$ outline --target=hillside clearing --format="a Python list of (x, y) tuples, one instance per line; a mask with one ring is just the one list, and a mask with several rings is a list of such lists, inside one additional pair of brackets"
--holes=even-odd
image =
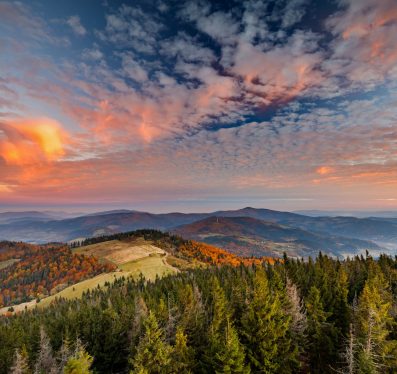
[[(144, 278), (151, 281), (155, 280), (157, 276), (162, 277), (179, 272), (179, 270), (171, 265), (167, 261), (167, 253), (159, 248), (147, 243), (138, 245), (129, 243), (125, 243), (115, 240), (110, 242), (102, 243), (79, 248), (75, 252), (82, 253), (86, 255), (92, 255), (117, 264), (120, 270), (115, 272), (101, 274), (70, 286), (55, 294), (42, 299), (38, 303), (34, 300), (20, 304), (11, 306), (15, 313), (20, 312), (26, 309), (31, 309), (36, 307), (41, 308), (47, 307), (57, 298), (74, 299), (82, 297), (83, 293), (88, 290), (92, 290), (98, 287), (103, 287), (107, 282), (112, 283), (118, 278), (123, 277), (131, 277), (138, 279), (142, 273)], [(5, 307), (0, 309), (0, 315), (8, 313), (9, 307)], [(112, 247), (116, 249), (114, 255), (111, 251)], [(134, 257), (132, 261), (127, 260)]]
[(9, 260), (1, 261), (0, 262), (0, 270), (5, 268), (19, 261), (19, 259), (7, 259)]
[(165, 254), (165, 251), (153, 245), (149, 242), (142, 240), (136, 240), (132, 242), (128, 241), (114, 240), (93, 244), (78, 248), (74, 250), (77, 253), (81, 253), (88, 256), (92, 255), (96, 257), (113, 263), (118, 266), (124, 264), (150, 256), (154, 254)]
[(124, 272), (128, 272), (132, 277), (138, 277), (142, 273), (146, 279), (151, 280), (155, 280), (156, 276), (161, 277), (179, 272), (179, 270), (170, 265), (166, 260), (166, 256), (153, 255), (139, 260), (129, 262), (122, 265), (120, 267)]

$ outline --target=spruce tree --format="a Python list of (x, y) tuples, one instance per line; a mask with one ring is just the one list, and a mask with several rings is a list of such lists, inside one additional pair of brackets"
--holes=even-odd
[(249, 373), (249, 369), (245, 365), (245, 356), (243, 348), (239, 341), (237, 333), (231, 323), (231, 315), (223, 288), (221, 287), (217, 278), (213, 276), (211, 283), (212, 308), (213, 310), (211, 323), (209, 329), (209, 346), (206, 355), (207, 369), (219, 373)]
[(218, 343), (220, 343), (218, 350), (215, 355), (214, 366), (213, 368), (216, 374), (226, 374), (239, 373), (250, 374), (250, 368), (245, 363), (245, 355), (243, 347), (240, 343), (237, 333), (235, 329), (231, 324), (228, 317), (226, 325), (224, 332), (224, 339)]
[(321, 300), (320, 292), (317, 287), (312, 286), (307, 297), (306, 302), (307, 317), (308, 319), (307, 332), (310, 343), (308, 349), (310, 360), (311, 373), (322, 373), (329, 372), (330, 368), (330, 357), (335, 353), (336, 355), (336, 349), (333, 344), (335, 331), (332, 325), (326, 322), (330, 314), (324, 310), (323, 304)]
[(63, 374), (89, 374), (93, 372), (90, 370), (91, 364), (92, 366), (93, 359), (86, 351), (84, 347), (79, 340), (77, 340), (74, 354), (68, 360), (65, 365), (63, 369)]
[(135, 356), (130, 361), (133, 368), (131, 373), (138, 374), (157, 374), (169, 373), (171, 360), (172, 347), (165, 342), (163, 330), (159, 326), (157, 320), (153, 312), (151, 310), (148, 316), (143, 323), (144, 327), (144, 334), (139, 342)]
[(191, 373), (195, 365), (194, 362), (194, 348), (187, 346), (187, 336), (179, 326), (176, 333), (174, 349), (173, 350), (171, 366), (170, 372), (175, 373), (186, 374)]
[(252, 370), (256, 372), (273, 373), (279, 373), (281, 369), (285, 373), (293, 372), (297, 364), (296, 359), (297, 353), (291, 344), (291, 339), (288, 334), (291, 317), (286, 314), (282, 307), (279, 294), (276, 292), (271, 292), (265, 272), (261, 268), (255, 272), (253, 288), (253, 296), (251, 301), (247, 307), (246, 313), (243, 319), (243, 333), (245, 344), (247, 348), (247, 354)]
[(370, 275), (359, 298), (356, 316), (358, 335), (362, 348), (359, 354), (359, 360), (360, 370), (364, 373), (375, 373), (380, 372), (386, 367), (397, 371), (397, 341), (392, 339), (390, 335), (391, 328), (395, 322), (392, 315), (392, 296), (382, 274), (375, 273)]

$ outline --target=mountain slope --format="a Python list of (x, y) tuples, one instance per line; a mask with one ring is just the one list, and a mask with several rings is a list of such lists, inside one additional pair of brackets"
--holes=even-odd
[(60, 220), (49, 220), (45, 222), (27, 221), (8, 224), (0, 225), (0, 239), (15, 241), (37, 242), (40, 243), (54, 241), (68, 241), (76, 238), (97, 236), (148, 228), (153, 229), (164, 230), (201, 219), (207, 216), (206, 214), (186, 214), (180, 213), (158, 214), (154, 214), (143, 212), (119, 212), (115, 213), (104, 213), (97, 215), (88, 215), (75, 218)]
[(226, 217), (250, 217), (268, 221), (313, 232), (317, 232), (368, 240), (391, 240), (397, 242), (397, 221), (392, 219), (365, 218), (347, 217), (343, 216), (337, 217), (311, 217), (299, 214), (287, 212), (282, 212), (265, 209), (248, 208), (232, 211), (221, 211), (214, 213), (214, 215)]
[(188, 214), (178, 213), (156, 214), (134, 211), (121, 211), (105, 212), (61, 220), (47, 220), (43, 221), (29, 220), (0, 224), (0, 240), (24, 241), (38, 243), (54, 241), (68, 241), (81, 238), (104, 235), (141, 229), (154, 229), (166, 231), (174, 229), (179, 226), (193, 223), (212, 216), (225, 217), (248, 217), (303, 230), (313, 233), (317, 233), (317, 237), (334, 236), (374, 241), (383, 247), (385, 245), (392, 251), (397, 249), (397, 220), (382, 218), (329, 217), (311, 217), (289, 212), (282, 212), (266, 209), (256, 209), (248, 207), (240, 210), (220, 211), (213, 213), (192, 213)]
[(258, 256), (279, 256), (285, 251), (290, 256), (305, 256), (315, 255), (320, 251), (338, 256), (347, 253), (355, 253), (365, 249), (372, 250), (380, 250), (381, 248), (372, 242), (309, 232), (301, 229), (293, 228), (249, 217), (211, 217), (179, 227), (172, 231), (183, 237), (201, 241), (218, 246), (236, 254), (247, 256), (253, 255)]

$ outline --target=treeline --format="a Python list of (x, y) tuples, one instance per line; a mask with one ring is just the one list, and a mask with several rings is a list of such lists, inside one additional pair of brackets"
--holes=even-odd
[(0, 244), (0, 262), (5, 261), (11, 259), (19, 259), (24, 257), (30, 254), (38, 253), (42, 248), (54, 248), (58, 247), (63, 246), (63, 244), (57, 243), (52, 243), (40, 245), (31, 244), (23, 242), (19, 242), (1, 241)]
[(46, 310), (36, 310), (0, 320), (0, 373), (7, 373), (15, 364), (15, 357), (23, 351), (26, 364), (32, 369), (40, 362), (42, 331), (49, 337), (50, 347), (54, 352), (53, 368), (41, 372), (59, 373), (64, 343), (80, 339), (89, 357), (93, 357), (92, 365), (86, 362), (86, 373), (90, 371), (101, 373), (330, 373), (397, 373), (397, 329), (396, 325), (397, 259), (383, 256), (378, 261), (368, 257), (359, 257), (341, 262), (321, 255), (314, 261), (284, 260), (273, 265), (223, 266), (192, 270), (149, 283), (144, 280), (120, 279), (108, 288), (87, 292), (81, 300), (68, 301), (60, 300)]
[(186, 240), (179, 236), (168, 233), (164, 233), (157, 230), (145, 229), (121, 233), (111, 235), (89, 238), (82, 241), (78, 241), (71, 244), (72, 248), (74, 248), (113, 240), (128, 241), (133, 241), (141, 239), (152, 242), (156, 246), (179, 258), (189, 261), (196, 260), (205, 264), (218, 265), (227, 264), (237, 266), (242, 263), (246, 265), (257, 264), (261, 263), (265, 260), (271, 263), (275, 262), (273, 258), (259, 258), (238, 256), (215, 246), (191, 240)]
[(72, 248), (83, 246), (99, 243), (112, 240), (131, 240), (131, 241), (142, 238), (160, 245), (170, 247), (178, 247), (182, 243), (186, 241), (183, 238), (169, 233), (163, 233), (162, 231), (151, 229), (143, 229), (139, 230), (117, 233), (110, 235), (104, 235), (95, 237), (87, 238), (83, 240), (78, 241), (74, 241), (71, 245)]
[(1, 251), (5, 259), (17, 258), (18, 261), (0, 270), (0, 307), (16, 304), (47, 296), (54, 290), (65, 287), (104, 272), (108, 272), (116, 269), (113, 265), (99, 262), (96, 258), (73, 253), (67, 245), (31, 245), (23, 243), (15, 243), (3, 242), (0, 246)]

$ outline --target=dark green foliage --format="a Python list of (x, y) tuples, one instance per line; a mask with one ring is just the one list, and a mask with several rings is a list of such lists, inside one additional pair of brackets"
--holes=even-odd
[[(302, 261), (285, 258), (283, 263), (246, 266), (223, 266), (191, 270), (151, 282), (121, 278), (107, 288), (88, 291), (81, 300), (59, 300), (45, 310), (34, 310), (9, 317), (0, 317), (0, 373), (8, 373), (12, 368), (29, 366), (31, 371), (46, 372), (67, 366), (71, 370), (98, 373), (219, 373), (397, 373), (397, 334), (396, 321), (397, 259), (383, 256), (377, 261), (369, 257), (358, 257), (341, 262), (320, 254), (317, 260)], [(75, 347), (79, 338), (84, 344), (84, 351), (78, 352)]]
[(144, 323), (144, 333), (139, 342), (136, 352), (131, 360), (132, 368), (131, 374), (139, 374), (154, 373), (158, 374), (170, 372), (172, 347), (164, 341), (164, 333), (162, 329), (158, 324), (158, 322), (153, 312), (150, 312)]

